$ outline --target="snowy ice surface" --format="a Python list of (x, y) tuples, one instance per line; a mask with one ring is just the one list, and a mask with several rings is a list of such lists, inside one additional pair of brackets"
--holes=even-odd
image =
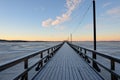
[(5, 43), (0, 43), (0, 64), (3, 63), (5, 63), (7, 61), (21, 57), (27, 55), (29, 55), (38, 51), (45, 49), (49, 47), (51, 47), (59, 43), (55, 42), (3, 42)]

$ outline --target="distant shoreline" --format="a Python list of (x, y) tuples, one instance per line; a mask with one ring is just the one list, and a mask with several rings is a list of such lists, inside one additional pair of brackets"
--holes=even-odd
[[(60, 41), (33, 41), (21, 40), (8, 40), (0, 39), (0, 42), (62, 42)], [(96, 41), (99, 42), (120, 42), (120, 41), (110, 40), (111, 41), (106, 41), (102, 40), (104, 41)], [(94, 42), (92, 41), (72, 41), (75, 42)]]
[(0, 38), (0, 42), (51, 42), (49, 41), (33, 41), (21, 40), (1, 40)]

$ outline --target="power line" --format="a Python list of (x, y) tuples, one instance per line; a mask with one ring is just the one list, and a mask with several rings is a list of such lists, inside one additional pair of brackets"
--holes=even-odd
[[(77, 20), (75, 19), (79, 19), (79, 15), (81, 15), (77, 12), (76, 11), (74, 15), (73, 13), (72, 19), (72, 23), (75, 23), (73, 22)], [(79, 4), (78, 10), (82, 10), (83, 6), (84, 5), (86, 4), (81, 4), (80, 6)]]
[[(73, 12), (72, 20), (73, 21), (69, 23), (71, 24), (78, 25), (78, 22), (75, 21), (79, 21), (79, 19), (80, 19), (82, 14), (80, 14), (84, 12), (78, 13), (79, 12), (75, 12), (74, 14)], [(79, 6), (77, 10), (81, 11), (84, 10), (84, 7), (86, 10), (85, 5), (88, 5), (89, 4), (88, 0), (87, 2), (82, 2)], [(82, 3), (83, 3), (83, 4), (82, 5)]]
[(92, 5), (92, 1), (90, 4), (83, 15), (80, 21), (77, 26), (73, 31), (72, 33), (75, 33), (76, 29), (77, 31), (78, 25), (80, 26), (84, 20), (86, 16)]

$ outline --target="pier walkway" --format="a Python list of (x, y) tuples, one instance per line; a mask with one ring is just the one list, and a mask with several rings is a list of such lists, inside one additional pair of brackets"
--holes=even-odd
[(102, 76), (101, 78), (100, 76), (96, 71), (87, 64), (87, 62), (86, 62), (77, 54), (76, 53), (67, 43), (64, 43), (64, 44), (58, 51), (54, 56), (45, 66), (33, 79), (34, 80), (103, 80)]

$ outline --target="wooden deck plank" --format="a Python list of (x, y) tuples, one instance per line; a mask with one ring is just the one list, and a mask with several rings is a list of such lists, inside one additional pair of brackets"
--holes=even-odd
[[(58, 64), (56, 62), (56, 64), (53, 71), (50, 76), (50, 80), (54, 80), (55, 78), (54, 77), (58, 75), (59, 75), (57, 71), (59, 69), (57, 68), (56, 68)], [(57, 80), (57, 79), (56, 78), (56, 80)]]
[(54, 69), (55, 71), (56, 64), (52, 65), (54, 66), (50, 66), (50, 70), (45, 78), (45, 79), (42, 80), (50, 79), (51, 80), (52, 74), (56, 73), (55, 72)]
[(55, 55), (46, 65), (39, 73), (34, 79), (35, 80), (103, 80), (88, 64), (80, 57), (75, 52), (69, 45), (65, 43), (62, 47)]

